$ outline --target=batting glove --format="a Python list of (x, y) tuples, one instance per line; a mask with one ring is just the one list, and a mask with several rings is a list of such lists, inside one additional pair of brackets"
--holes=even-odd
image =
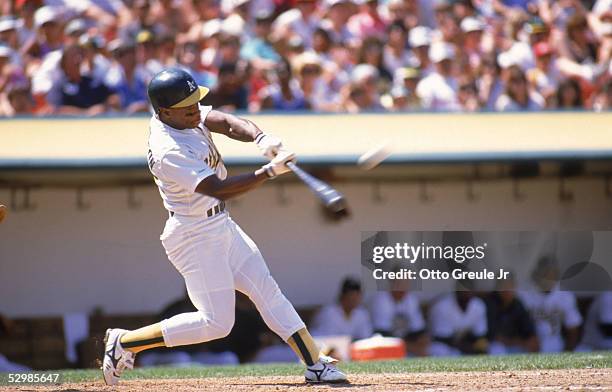
[(256, 137), (255, 142), (262, 153), (266, 157), (271, 160), (276, 157), (279, 152), (283, 148), (282, 142), (280, 138), (262, 133)]
[(277, 176), (290, 171), (286, 164), (289, 162), (295, 162), (296, 158), (295, 153), (284, 150), (281, 150), (271, 161), (271, 162), (261, 167), (265, 170), (265, 171), (269, 178), (274, 178)]

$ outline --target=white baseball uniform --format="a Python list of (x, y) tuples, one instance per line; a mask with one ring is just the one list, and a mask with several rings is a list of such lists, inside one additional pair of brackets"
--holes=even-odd
[(562, 336), (562, 326), (569, 328), (578, 327), (582, 322), (582, 318), (577, 307), (575, 294), (567, 291), (561, 291), (557, 287), (547, 293), (542, 292), (535, 289), (526, 291), (519, 291), (519, 295), (526, 307), (530, 312), (535, 322), (537, 334), (540, 342), (540, 352), (561, 352), (564, 348), (564, 344)]
[(335, 303), (324, 306), (317, 314), (313, 322), (312, 333), (315, 336), (350, 335), (353, 340), (368, 338), (373, 334), (371, 322), (368, 312), (364, 307), (360, 306), (352, 310), (351, 314), (347, 316), (342, 308), (339, 304)]
[(374, 329), (378, 331), (387, 331), (398, 337), (403, 337), (410, 333), (420, 332), (424, 330), (426, 326), (420, 307), (419, 300), (413, 292), (406, 292), (403, 297), (399, 302), (395, 301), (390, 292), (381, 291), (376, 293), (371, 301), (370, 308)]
[(600, 324), (612, 324), (612, 291), (607, 291), (599, 294), (592, 303), (587, 314), (585, 323), (583, 336), (581, 344), (581, 350), (612, 350), (612, 337), (605, 335), (600, 328)]
[(486, 335), (488, 328), (486, 314), (486, 305), (479, 297), (471, 297), (465, 310), (461, 309), (456, 299), (455, 293), (451, 293), (438, 300), (432, 307), (429, 315), (429, 319), (431, 334), (434, 340), (430, 347), (430, 355), (437, 356), (460, 355), (460, 350), (443, 343), (443, 340), (470, 333), (476, 336), (482, 336)]
[(235, 310), (235, 289), (243, 292), (253, 301), (267, 325), (285, 341), (293, 334), (305, 326), (292, 305), (281, 292), (277, 284), (270, 274), (263, 258), (256, 245), (228, 215), (221, 200), (195, 192), (197, 185), (208, 176), (215, 175), (222, 179), (226, 178), (227, 172), (220, 155), (213, 142), (210, 130), (203, 124), (212, 107), (200, 107), (201, 121), (197, 128), (177, 130), (163, 123), (154, 115), (150, 122), (150, 131), (148, 160), (165, 207), (171, 213), (160, 238), (170, 261), (184, 278), (189, 296), (198, 312), (184, 313), (162, 321), (161, 326), (165, 345), (169, 347), (203, 342), (227, 336), (233, 327)]

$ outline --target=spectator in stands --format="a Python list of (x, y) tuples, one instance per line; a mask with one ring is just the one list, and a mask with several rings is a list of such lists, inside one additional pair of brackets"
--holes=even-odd
[(290, 64), (286, 59), (282, 59), (280, 63), (276, 65), (274, 72), (272, 72), (272, 78), (273, 82), (268, 86), (261, 90), (260, 94), (261, 100), (261, 108), (267, 110), (281, 110), (285, 111), (302, 110), (308, 109), (310, 105), (305, 97), (298, 81), (292, 75), (292, 70)]
[(195, 21), (191, 23), (191, 25), (188, 31), (184, 37), (185, 40), (190, 41), (198, 40), (204, 33), (205, 26), (208, 22), (213, 21), (220, 22), (221, 13), (220, 2), (219, 0), (192, 0), (192, 4), (195, 14)]
[(466, 75), (473, 76), (480, 67), (484, 52), (482, 43), (483, 35), (485, 28), (485, 24), (477, 18), (469, 16), (463, 19), (460, 25), (461, 30), (464, 35), (462, 55), (465, 57), (465, 66), (462, 72)]
[(375, 37), (369, 37), (364, 39), (360, 49), (359, 64), (369, 64), (377, 69), (379, 77), (379, 81), (387, 85), (390, 83), (393, 77), (391, 73), (387, 69), (384, 62), (383, 51), (383, 43)]
[(378, 91), (379, 79), (379, 75), (378, 71), (374, 66), (367, 64), (360, 64), (353, 69), (351, 76), (351, 82), (347, 89), (345, 89), (345, 95), (348, 91), (348, 96), (345, 97), (344, 106), (345, 110), (351, 113), (356, 113), (364, 111), (376, 111), (382, 108)]
[[(0, 42), (12, 49), (14, 54), (18, 55), (23, 41), (20, 37), (19, 33), (21, 29), (21, 21), (13, 15), (8, 15), (0, 17)], [(22, 66), (24, 65), (21, 60), (20, 56), (17, 58), (13, 57), (12, 61)]]
[(539, 351), (539, 345), (535, 330), (535, 325), (533, 320), (521, 301), (516, 295), (516, 286), (513, 274), (506, 279), (497, 281), (497, 285), (494, 292), (490, 293), (486, 299), (488, 325), (489, 353), (496, 354), (534, 352)]
[(472, 281), (457, 281), (455, 293), (446, 295), (435, 302), (429, 312), (429, 324), (432, 341), (430, 348), (430, 355), (437, 356), (453, 356), (462, 354), (479, 354), (486, 353), (488, 349), (488, 342), (486, 337), (488, 332), (487, 324), (486, 307), (483, 301), (474, 294)]
[(599, 59), (597, 42), (593, 33), (590, 29), (585, 14), (574, 14), (567, 22), (565, 29), (564, 36), (561, 41), (559, 66), (565, 75), (579, 77), (588, 82), (592, 82), (603, 72), (608, 71), (608, 64), (606, 64), (606, 59)]
[(573, 351), (578, 343), (580, 326), (583, 321), (577, 307), (575, 295), (569, 291), (560, 291), (558, 282), (559, 276), (558, 266), (554, 258), (547, 256), (540, 258), (532, 273), (531, 277), (535, 287), (532, 289), (519, 292), (521, 299), (531, 314), (535, 322), (541, 352), (552, 352)]
[(180, 33), (184, 33), (188, 30), (188, 26), (187, 22), (189, 19), (186, 13), (186, 8), (182, 6), (180, 2), (176, 2), (172, 0), (157, 0), (155, 1), (151, 1), (151, 7), (148, 16), (152, 24), (158, 27), (160, 33), (172, 36), (176, 36)]
[(351, 17), (348, 22), (348, 28), (352, 35), (362, 40), (364, 40), (369, 37), (375, 37), (379, 39), (383, 39), (386, 29), (386, 25), (383, 19), (379, 13), (379, 4), (378, 0), (359, 0), (355, 2), (359, 5), (359, 12)]
[(591, 304), (587, 314), (584, 326), (584, 331), (579, 351), (583, 351), (612, 350), (612, 291), (607, 291), (597, 295)]
[(353, 278), (347, 277), (342, 283), (339, 295), (338, 302), (324, 306), (315, 317), (311, 331), (314, 336), (348, 335), (354, 340), (367, 338), (372, 335), (372, 326), (368, 312), (362, 305), (362, 296), (361, 285), (359, 281)]
[(321, 21), (320, 26), (330, 32), (331, 38), (335, 43), (342, 44), (346, 43), (355, 37), (353, 35), (348, 29), (347, 24), (352, 12), (351, 9), (353, 5), (351, 0), (327, 0), (323, 3), (326, 8), (325, 18)]
[(200, 53), (198, 45), (196, 42), (187, 41), (182, 45), (180, 45), (178, 50), (179, 66), (186, 69), (194, 78), (198, 84), (212, 89), (216, 86), (217, 80), (217, 75), (212, 72), (205, 69), (201, 66), (200, 57)]
[(63, 32), (63, 28), (61, 24), (63, 15), (58, 8), (50, 6), (44, 6), (36, 10), (34, 17), (34, 22), (36, 30), (36, 40), (30, 43), (25, 52), (39, 59), (43, 59), (48, 53), (62, 48), (64, 39)]
[(544, 99), (546, 103), (546, 107), (555, 107), (554, 98), (561, 76), (556, 63), (553, 57), (554, 51), (551, 45), (546, 42), (540, 42), (534, 46), (535, 63), (535, 67), (527, 71), (527, 78), (530, 84)]
[(143, 67), (148, 79), (152, 78), (152, 77), (163, 69), (162, 63), (158, 60), (157, 53), (157, 46), (154, 39), (153, 33), (149, 30), (140, 30), (136, 36), (136, 47), (137, 63)]
[(475, 112), (480, 110), (480, 103), (476, 84), (474, 80), (470, 78), (464, 78), (459, 82), (459, 86), (457, 95), (457, 99), (461, 108), (462, 112)]
[(582, 95), (582, 91), (579, 82), (569, 77), (560, 83), (556, 92), (555, 103), (555, 108), (563, 110), (577, 110), (584, 107), (584, 103)]
[(434, 66), (431, 64), (429, 56), (429, 51), (431, 43), (431, 28), (424, 26), (418, 26), (411, 29), (409, 33), (409, 44), (412, 49), (412, 53), (413, 55), (410, 61), (410, 66), (419, 69), (422, 77), (425, 77), (434, 71)]
[(295, 8), (289, 10), (279, 15), (275, 22), (273, 27), (276, 36), (288, 39), (294, 36), (298, 36), (307, 48), (312, 47), (312, 37), (315, 30), (320, 22), (320, 17), (316, 14), (317, 4), (317, 0), (296, 0), (295, 4)]
[(254, 31), (255, 35), (247, 40), (240, 50), (240, 56), (245, 59), (250, 61), (255, 68), (262, 69), (272, 69), (274, 65), (280, 61), (280, 57), (274, 48), (271, 41), (271, 26), (273, 19), (273, 14), (265, 10), (256, 13), (255, 20), (256, 22)]
[(435, 111), (456, 111), (460, 110), (460, 105), (457, 98), (458, 87), (458, 83), (453, 74), (453, 64), (452, 60), (455, 55), (455, 50), (450, 44), (443, 42), (437, 42), (430, 46), (429, 57), (431, 61), (435, 66), (435, 70), (420, 81), (417, 87), (417, 93), (424, 109)]
[(388, 73), (391, 71), (410, 65), (410, 61), (411, 57), (407, 47), (407, 36), (408, 38), (407, 30), (401, 22), (393, 22), (388, 28), (388, 39), (384, 47), (383, 56), (383, 60), (384, 70)]
[(427, 355), (429, 347), (429, 337), (426, 330), (426, 324), (420, 306), (419, 298), (409, 290), (409, 280), (396, 280), (391, 283), (392, 286), (391, 291), (381, 291), (376, 293), (371, 302), (369, 307), (375, 333), (379, 333), (385, 336), (393, 336), (402, 338), (405, 340), (408, 353), (412, 355), (421, 356)]
[(8, 85), (5, 90), (5, 94), (0, 94), (0, 116), (13, 117), (13, 116), (30, 115), (34, 113), (34, 101), (31, 93), (29, 84), (23, 81), (21, 82), (13, 82)]
[(130, 113), (143, 112), (148, 111), (149, 106), (146, 91), (148, 80), (143, 68), (137, 67), (136, 58), (136, 49), (133, 42), (117, 39), (109, 44), (109, 49), (115, 61), (104, 82), (119, 96), (121, 110)]
[(247, 72), (243, 62), (236, 66), (236, 63), (222, 63), (219, 69), (217, 86), (205, 97), (204, 101), (206, 105), (211, 105), (225, 111), (247, 110), (248, 105), (248, 91), (244, 84), (247, 77)]
[[(97, 81), (107, 76), (110, 67), (109, 42), (119, 39), (136, 41), (137, 69), (142, 68), (147, 80), (163, 68), (170, 66), (186, 67), (204, 84), (214, 88), (221, 64), (234, 63), (238, 69), (248, 69), (239, 89), (248, 91), (252, 111), (261, 108), (259, 91), (270, 83), (265, 76), (285, 57), (292, 65), (296, 57), (311, 51), (320, 57), (321, 72), (302, 87), (310, 101), (310, 110), (358, 112), (376, 107), (394, 111), (414, 109), (413, 90), (390, 82), (397, 70), (408, 66), (419, 70), (421, 87), (417, 95), (424, 109), (433, 111), (516, 110), (538, 110), (557, 107), (556, 94), (560, 80), (576, 79), (582, 92), (582, 102), (564, 103), (575, 108), (601, 110), (608, 106), (608, 83), (611, 77), (610, 59), (612, 51), (612, 11), (607, 0), (553, 2), (549, 1), (389, 0), (295, 0), (214, 0), (149, 0), (111, 1), (19, 0), (12, 6), (0, 7), (0, 44), (12, 48), (10, 63), (29, 79), (37, 113), (47, 113), (46, 99), (52, 87), (62, 78), (59, 63), (63, 48), (78, 44), (84, 48), (81, 73)], [(367, 87), (351, 81), (352, 69), (361, 64), (373, 65), (378, 71), (377, 95), (370, 94)], [(516, 65), (525, 73), (528, 82), (527, 95), (521, 81), (511, 82), (507, 76)], [(428, 55), (450, 51), (434, 64)], [(252, 65), (252, 71), (240, 64), (244, 59)], [(475, 82), (478, 105), (474, 104), (474, 86)], [(127, 113), (127, 107), (118, 107), (122, 112)], [(103, 110), (114, 110), (111, 104)]]
[(513, 65), (505, 71), (504, 77), (505, 93), (498, 98), (495, 106), (497, 111), (535, 111), (544, 108), (544, 98), (535, 92), (530, 90), (526, 77), (524, 73), (519, 66)]
[(501, 79), (501, 70), (494, 56), (484, 56), (481, 62), (476, 81), (480, 101), (483, 108), (489, 111), (494, 111), (497, 100), (503, 93), (504, 89), (504, 85)]
[(111, 105), (116, 108), (118, 104), (118, 98), (110, 88), (101, 81), (95, 80), (91, 76), (82, 74), (80, 68), (83, 58), (83, 51), (81, 47), (77, 46), (71, 46), (64, 49), (60, 62), (60, 69), (62, 74), (62, 78), (57, 85), (54, 96), (50, 97), (49, 101), (58, 114), (96, 115), (103, 113), (110, 109)]

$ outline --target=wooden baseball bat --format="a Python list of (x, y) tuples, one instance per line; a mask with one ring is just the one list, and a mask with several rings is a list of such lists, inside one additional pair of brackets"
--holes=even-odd
[(287, 166), (296, 176), (302, 180), (321, 201), (328, 210), (336, 214), (340, 214), (346, 212), (347, 208), (347, 203), (345, 197), (333, 187), (309, 174), (292, 162), (288, 162)]

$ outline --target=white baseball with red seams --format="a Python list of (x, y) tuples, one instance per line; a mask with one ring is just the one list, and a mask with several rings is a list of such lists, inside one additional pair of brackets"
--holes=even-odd
[(160, 238), (170, 261), (184, 278), (189, 296), (198, 311), (180, 314), (161, 322), (164, 343), (168, 347), (198, 343), (224, 337), (230, 332), (234, 323), (235, 290), (243, 292), (253, 301), (267, 325), (285, 341), (293, 334), (305, 326), (292, 305), (281, 292), (256, 245), (230, 217), (226, 210), (209, 217), (206, 212), (222, 203), (219, 199), (195, 192), (196, 187), (203, 179), (215, 174), (222, 179), (226, 178), (227, 172), (220, 155), (213, 142), (210, 131), (203, 123), (212, 107), (200, 107), (201, 121), (196, 128), (177, 130), (163, 123), (155, 116), (151, 119), (148, 157), (150, 170), (154, 176), (166, 209), (174, 213), (167, 220), (163, 233)]

